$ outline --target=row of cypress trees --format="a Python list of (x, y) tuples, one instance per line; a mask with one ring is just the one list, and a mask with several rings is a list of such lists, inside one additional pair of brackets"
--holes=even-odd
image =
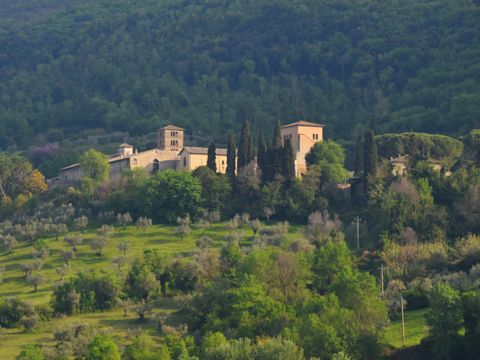
[[(261, 178), (263, 183), (279, 179), (288, 184), (293, 182), (295, 178), (295, 156), (289, 137), (282, 141), (280, 123), (276, 125), (272, 142), (267, 144), (263, 130), (264, 129), (260, 129), (257, 145), (256, 153), (255, 151), (253, 137), (250, 128), (249, 123), (245, 122), (242, 127), (237, 153), (236, 137), (234, 133), (230, 133), (228, 137), (227, 158), (227, 168), (226, 170), (227, 176), (234, 182), (237, 173), (247, 166), (256, 166), (256, 171), (261, 174)], [(208, 155), (207, 166), (214, 171), (217, 171), (216, 166), (216, 148), (214, 143), (211, 143), (208, 150)], [(238, 162), (235, 160), (238, 156)]]

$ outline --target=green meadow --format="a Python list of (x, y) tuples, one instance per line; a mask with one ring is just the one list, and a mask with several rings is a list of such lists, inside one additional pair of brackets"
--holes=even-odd
[[(214, 224), (205, 230), (192, 227), (192, 232), (183, 238), (175, 232), (175, 226), (151, 226), (144, 231), (134, 226), (116, 227), (100, 257), (89, 245), (89, 240), (96, 236), (96, 229), (89, 229), (83, 233), (70, 231), (69, 236), (73, 235), (80, 236), (84, 239), (70, 264), (70, 270), (65, 279), (73, 277), (76, 273), (93, 269), (104, 269), (118, 271), (125, 276), (129, 264), (123, 265), (120, 269), (111, 262), (117, 256), (123, 255), (116, 246), (121, 242), (128, 241), (131, 246), (127, 251), (127, 258), (132, 259), (150, 249), (156, 249), (167, 255), (183, 257), (190, 257), (196, 248), (195, 241), (203, 235), (207, 235), (214, 240), (214, 247), (220, 247), (229, 231), (223, 224)], [(182, 321), (174, 315), (179, 306), (173, 298), (167, 298), (155, 304), (155, 308), (145, 321), (139, 322), (135, 313), (129, 312), (125, 315), (122, 309), (104, 312), (81, 314), (69, 317), (55, 318), (48, 322), (40, 322), (32, 332), (26, 333), (22, 328), (0, 329), (0, 347), (2, 351), (1, 360), (14, 359), (25, 346), (39, 343), (45, 346), (54, 346), (55, 342), (53, 334), (55, 329), (66, 325), (85, 324), (104, 329), (121, 345), (125, 345), (128, 333), (141, 329), (159, 338), (158, 318), (166, 319), (165, 324), (178, 325)], [(71, 248), (64, 240), (63, 236), (44, 239), (50, 250), (50, 255), (46, 258), (40, 272), (47, 280), (35, 291), (27, 282), (21, 266), (35, 261), (32, 255), (33, 247), (29, 244), (20, 242), (12, 253), (0, 253), (0, 267), (4, 268), (3, 281), (0, 285), (0, 298), (17, 297), (36, 305), (49, 303), (53, 289), (61, 280), (55, 269), (64, 264), (59, 251)], [(425, 310), (406, 312), (406, 346), (417, 345), (427, 333), (424, 317)], [(400, 321), (392, 321), (386, 329), (385, 338), (387, 343), (394, 348), (402, 348), (401, 325)], [(253, 231), (245, 226), (242, 230), (245, 235), (242, 245), (250, 245), (253, 239)], [(289, 238), (294, 239), (300, 236), (302, 229), (297, 226), (290, 226)]]

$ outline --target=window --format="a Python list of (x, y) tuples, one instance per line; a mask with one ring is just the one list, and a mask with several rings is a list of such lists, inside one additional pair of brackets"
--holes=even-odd
[(178, 137), (178, 132), (176, 131), (172, 131), (171, 133), (171, 137)]
[(225, 165), (225, 161), (223, 159), (221, 162), (222, 165)]
[(186, 167), (187, 165), (187, 159), (185, 156), (183, 159), (183, 166)]
[(313, 139), (315, 140), (319, 140), (319, 135), (317, 134), (313, 134)]

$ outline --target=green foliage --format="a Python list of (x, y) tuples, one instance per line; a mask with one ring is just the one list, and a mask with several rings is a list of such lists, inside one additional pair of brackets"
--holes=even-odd
[(227, 166), (226, 173), (232, 183), (234, 179), (236, 174), (236, 169), (237, 163), (236, 165), (237, 160), (236, 145), (235, 135), (231, 132), (228, 136), (227, 158)]
[(267, 167), (267, 146), (266, 144), (264, 132), (262, 128), (261, 128), (259, 132), (258, 142), (257, 147), (257, 164), (259, 168), (262, 172), (262, 178), (265, 182), (265, 174)]
[(174, 222), (179, 216), (182, 217), (188, 214), (193, 216), (198, 212), (201, 202), (201, 198), (202, 188), (199, 180), (193, 177), (190, 173), (184, 172), (176, 172), (171, 170), (167, 170), (156, 174), (149, 180), (146, 198), (148, 210), (154, 220), (161, 221)]
[(207, 347), (204, 357), (205, 360), (219, 360), (223, 359), (236, 360), (304, 360), (303, 350), (296, 345), (291, 341), (278, 338), (269, 338), (263, 339), (254, 345), (249, 339), (241, 339), (221, 342), (215, 347)]
[(217, 169), (216, 164), (216, 147), (214, 143), (213, 142), (209, 145), (208, 150), (207, 167), (216, 173)]
[[(143, 257), (135, 259), (135, 260), (127, 276), (125, 284), (125, 291), (130, 298), (138, 300), (148, 300), (156, 294), (159, 288), (159, 284), (153, 271), (153, 263), (147, 258)], [(160, 271), (159, 267), (156, 271)]]
[(25, 316), (32, 316), (35, 312), (33, 307), (27, 303), (17, 298), (5, 298), (0, 301), (0, 327), (11, 328), (15, 327), (19, 325), (21, 320)]
[(92, 196), (101, 184), (107, 180), (109, 176), (110, 168), (107, 156), (102, 153), (97, 151), (93, 149), (91, 149), (86, 152), (80, 157), (80, 165), (82, 173), (81, 181), (82, 185), (82, 189), (86, 195)]
[[(325, 119), (333, 134), (348, 137), (355, 125), (374, 119), (381, 131), (433, 131), (464, 132), (478, 126), (478, 64), (472, 61), (478, 54), (478, 37), (475, 31), (479, 16), (476, 1), (454, 2), (435, 0), (426, 4), (408, 0), (399, 5), (394, 1), (364, 3), (349, 1), (340, 5), (334, 0), (318, 2), (283, 2), (177, 3), (170, 1), (146, 1), (140, 5), (124, 0), (114, 4), (108, 1), (51, 1), (37, 0), (15, 4), (5, 1), (2, 6), (14, 11), (2, 13), (0, 39), (6, 50), (0, 69), (3, 76), (1, 88), (0, 147), (27, 146), (38, 131), (53, 135), (52, 129), (65, 129), (64, 134), (84, 129), (124, 130), (136, 134), (155, 130), (159, 123), (175, 118), (183, 126), (219, 136), (231, 128), (237, 129), (246, 118), (271, 131), (278, 117)], [(19, 15), (26, 6), (25, 21), (14, 21)], [(202, 44), (202, 51), (198, 51), (197, 44)]]
[(400, 155), (407, 155), (414, 159), (425, 159), (429, 158), (442, 161), (449, 167), (459, 158), (462, 153), (464, 144), (462, 142), (451, 137), (435, 134), (413, 133), (400, 133), (398, 134), (387, 134), (376, 136), (376, 140), (378, 145), (378, 153), (383, 158), (396, 157)]
[(250, 163), (254, 158), (253, 138), (250, 129), (250, 124), (246, 121), (243, 125), (241, 133), (239, 146), (238, 151), (238, 168), (242, 168), (250, 164)]
[(209, 211), (221, 210), (228, 207), (232, 189), (231, 183), (226, 175), (217, 174), (207, 167), (202, 166), (193, 171), (192, 175), (199, 180), (202, 186), (202, 205)]
[(378, 157), (376, 141), (374, 133), (372, 130), (367, 130), (365, 134), (363, 144), (364, 144), (363, 159), (364, 177), (369, 181), (371, 181), (377, 176)]
[(43, 354), (42, 347), (40, 346), (27, 346), (26, 349), (21, 352), (15, 359), (16, 360), (44, 360), (45, 358)]
[(13, 201), (17, 202), (18, 207), (24, 205), (25, 201), (30, 198), (33, 194), (38, 194), (45, 191), (47, 188), (44, 177), (38, 170), (34, 170), (31, 163), (23, 157), (18, 155), (0, 154), (0, 206), (7, 205)]
[(459, 335), (458, 333), (462, 326), (463, 321), (462, 306), (461, 298), (459, 293), (448, 285), (441, 283), (433, 287), (429, 296), (430, 304), (430, 309), (427, 318), (427, 322), (430, 327), (430, 335), (433, 341), (433, 350), (437, 358), (442, 359), (449, 359), (453, 357), (459, 341)]
[(52, 298), (52, 306), (57, 313), (72, 314), (79, 312), (92, 312), (100, 310), (105, 310), (112, 309), (116, 304), (117, 299), (120, 292), (120, 285), (117, 277), (114, 275), (105, 271), (90, 271), (80, 273), (74, 278), (55, 288)]
[(86, 360), (121, 360), (121, 355), (117, 345), (110, 337), (106, 336), (95, 336), (89, 344), (87, 349)]
[(131, 344), (126, 347), (123, 356), (123, 360), (170, 360), (171, 358), (168, 350), (164, 345), (159, 347), (155, 342), (148, 334), (142, 333), (134, 338)]
[(341, 145), (331, 140), (324, 142), (317, 142), (306, 156), (306, 161), (309, 166), (317, 166), (320, 173), (320, 179), (322, 184), (333, 183), (338, 183), (343, 181), (349, 176), (344, 166), (345, 158), (345, 151)]

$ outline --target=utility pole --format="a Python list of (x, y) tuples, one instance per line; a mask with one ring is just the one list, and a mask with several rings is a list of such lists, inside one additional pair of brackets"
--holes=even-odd
[(363, 220), (358, 216), (357, 215), (354, 219), (354, 220), (356, 223), (356, 235), (357, 245), (357, 249), (360, 249), (360, 227), (359, 229), (360, 222)]
[(401, 305), (401, 311), (402, 329), (402, 342), (404, 348), (405, 346), (405, 328), (404, 311), (404, 301), (403, 296), (400, 297)]

